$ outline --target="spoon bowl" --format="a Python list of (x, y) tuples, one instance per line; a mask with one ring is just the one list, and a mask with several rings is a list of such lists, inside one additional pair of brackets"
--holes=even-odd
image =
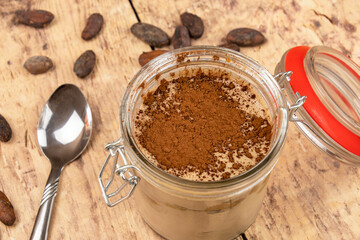
[(57, 191), (60, 175), (64, 167), (69, 163), (79, 157), (86, 147), (90, 139), (92, 131), (92, 116), (90, 108), (84, 96), (77, 86), (70, 84), (64, 84), (57, 89), (51, 96), (45, 105), (39, 119), (37, 130), (37, 136), (39, 145), (43, 153), (51, 161), (51, 171), (43, 195), (30, 239), (37, 240), (47, 239), (48, 229), (50, 222), (52, 208)]
[(81, 92), (76, 86), (69, 84), (65, 84), (56, 89), (56, 90), (45, 105), (40, 117), (37, 128), (37, 135), (39, 146), (46, 157), (50, 160), (52, 164), (63, 165), (72, 161), (78, 157), (85, 150), (90, 138), (92, 130), (92, 117), (90, 108), (85, 98)]

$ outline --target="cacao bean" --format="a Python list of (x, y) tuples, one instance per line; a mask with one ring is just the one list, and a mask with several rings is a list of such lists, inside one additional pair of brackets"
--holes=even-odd
[(191, 37), (197, 39), (195, 38), (199, 38), (203, 35), (204, 29), (204, 24), (201, 18), (196, 15), (186, 12), (180, 15), (180, 16), (182, 24), (187, 28)]
[(34, 57), (30, 57), (24, 64), (25, 69), (26, 69), (31, 73), (36, 75), (37, 74), (45, 73), (46, 72), (53, 67), (53, 63), (51, 59), (45, 56), (32, 56)]
[(238, 45), (234, 43), (225, 43), (217, 46), (227, 48), (229, 49), (240, 52), (240, 49)]
[(170, 40), (169, 37), (164, 31), (157, 27), (150, 24), (144, 23), (135, 23), (131, 28), (131, 32), (138, 38), (145, 42), (151, 46), (156, 47), (162, 47), (170, 44)]
[(35, 28), (42, 28), (46, 26), (48, 24), (54, 19), (54, 15), (50, 12), (43, 10), (19, 10), (15, 12), (15, 22), (18, 23), (34, 27)]
[(0, 141), (5, 142), (9, 141), (10, 140), (12, 135), (12, 131), (10, 126), (4, 117), (0, 114)]
[(172, 38), (172, 44), (174, 48), (175, 49), (184, 47), (191, 46), (191, 42), (189, 32), (187, 28), (183, 26), (179, 26), (177, 27), (176, 28), (174, 34)]
[(74, 71), (79, 78), (84, 78), (88, 75), (90, 74), (94, 67), (96, 62), (96, 57), (95, 53), (91, 50), (88, 50), (82, 54), (76, 61), (74, 65)]
[(4, 223), (5, 225), (9, 226), (13, 225), (16, 219), (14, 209), (11, 203), (4, 193), (1, 190), (0, 193), (0, 221)]
[(262, 44), (265, 40), (265, 37), (258, 31), (253, 29), (247, 28), (238, 28), (229, 32), (226, 38), (227, 42), (232, 43), (234, 43), (240, 46), (254, 46)]
[(100, 31), (102, 27), (103, 23), (103, 17), (102, 15), (98, 13), (91, 14), (87, 21), (87, 23), (82, 33), (81, 37), (85, 40), (89, 40), (96, 36)]
[(143, 52), (139, 57), (139, 62), (141, 66), (143, 66), (150, 61), (155, 58), (167, 52), (166, 50), (155, 50), (153, 51), (147, 52)]

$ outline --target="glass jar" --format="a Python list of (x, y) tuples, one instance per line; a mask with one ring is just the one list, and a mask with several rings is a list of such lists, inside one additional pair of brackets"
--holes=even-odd
[[(120, 112), (120, 127), (121, 139), (106, 146), (110, 152), (99, 174), (99, 181), (105, 201), (110, 206), (114, 206), (134, 194), (136, 205), (141, 215), (150, 227), (159, 234), (168, 239), (232, 239), (242, 233), (254, 222), (262, 204), (266, 191), (266, 186), (271, 172), (278, 160), (279, 155), (284, 144), (289, 121), (297, 122), (303, 131), (307, 127), (306, 120), (299, 118), (294, 112), (303, 105), (305, 98), (296, 92), (291, 92), (288, 81), (292, 72), (285, 72), (286, 53), (277, 67), (277, 76), (273, 76), (263, 67), (255, 61), (240, 53), (225, 48), (205, 46), (198, 46), (174, 50), (161, 55), (144, 66), (134, 77), (127, 88), (122, 100)], [(154, 88), (159, 84), (157, 80), (161, 76), (186, 69), (199, 67), (222, 69), (235, 75), (250, 83), (260, 93), (268, 108), (273, 123), (273, 135), (269, 152), (260, 163), (242, 174), (226, 180), (210, 182), (197, 182), (184, 179), (168, 174), (151, 163), (139, 149), (134, 137), (134, 117), (141, 102), (141, 96)], [(111, 186), (117, 174), (124, 180), (120, 187), (112, 191)], [(107, 166), (111, 166), (111, 174), (105, 180), (104, 173)], [(283, 93), (284, 88), (288, 94), (293, 105), (288, 102)], [(120, 166), (117, 162), (120, 154), (124, 165)], [(112, 201), (119, 192), (123, 195)], [(319, 139), (325, 136), (315, 134)], [(305, 116), (303, 111), (300, 116)]]

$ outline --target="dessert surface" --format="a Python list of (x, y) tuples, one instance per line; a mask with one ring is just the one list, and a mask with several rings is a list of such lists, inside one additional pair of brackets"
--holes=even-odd
[(269, 112), (260, 94), (246, 81), (234, 76), (230, 73), (217, 69), (207, 69), (197, 68), (175, 77), (170, 75), (168, 79), (158, 76), (159, 86), (142, 97), (143, 102), (136, 116), (135, 131), (137, 141), (142, 151), (154, 164), (168, 173), (190, 180), (201, 181), (215, 181), (227, 179), (238, 175), (253, 167), (264, 158), (269, 149), (272, 133), (272, 127)]

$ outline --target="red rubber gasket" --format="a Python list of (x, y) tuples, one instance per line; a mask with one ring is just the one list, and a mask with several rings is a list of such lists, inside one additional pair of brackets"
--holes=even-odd
[(304, 46), (300, 46), (290, 49), (288, 52), (285, 59), (285, 70), (293, 72), (290, 83), (291, 88), (295, 92), (299, 92), (301, 96), (305, 95), (307, 98), (303, 106), (306, 111), (325, 133), (329, 135), (332, 139), (344, 148), (356, 155), (360, 156), (360, 137), (351, 131), (339, 122), (327, 109), (322, 103), (314, 91), (306, 75), (303, 62), (306, 54), (310, 47)]

